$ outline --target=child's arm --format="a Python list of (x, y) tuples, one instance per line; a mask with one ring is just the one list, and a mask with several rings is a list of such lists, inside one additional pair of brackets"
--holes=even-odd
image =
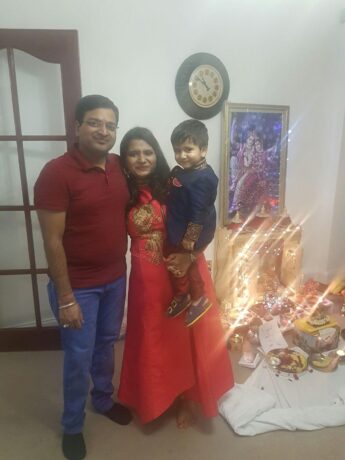
[(172, 273), (175, 277), (179, 277), (184, 276), (192, 263), (192, 259), (189, 253), (173, 253), (164, 259), (168, 271)]
[(195, 243), (199, 238), (203, 227), (204, 226), (200, 224), (196, 224), (192, 222), (189, 222), (187, 228), (186, 232), (183, 239), (181, 243), (184, 249), (188, 250), (189, 251), (193, 251), (195, 244)]
[(210, 174), (201, 176), (198, 180), (192, 182), (188, 188), (190, 199), (190, 221), (188, 222), (187, 229), (181, 243), (184, 249), (192, 252), (200, 236), (204, 225), (209, 217), (209, 213), (210, 207), (213, 207), (217, 193), (218, 180), (211, 169)]
[[(168, 271), (170, 271), (174, 276), (179, 277), (184, 276), (191, 264), (191, 263), (195, 261), (199, 254), (203, 253), (206, 247), (202, 248), (202, 249), (188, 253), (174, 253), (165, 258), (164, 259)], [(176, 272), (180, 274), (176, 275)]]

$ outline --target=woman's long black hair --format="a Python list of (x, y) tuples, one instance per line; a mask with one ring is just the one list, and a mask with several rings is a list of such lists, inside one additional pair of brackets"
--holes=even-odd
[(156, 155), (156, 168), (148, 179), (147, 185), (150, 187), (152, 193), (152, 197), (162, 203), (164, 203), (167, 192), (167, 183), (170, 173), (170, 169), (159, 144), (153, 133), (149, 129), (141, 127), (135, 127), (128, 131), (123, 138), (120, 145), (120, 161), (127, 178), (128, 185), (131, 197), (128, 207), (130, 207), (136, 204), (138, 195), (138, 185), (136, 179), (126, 171), (126, 162), (129, 145), (132, 140), (143, 140), (152, 147)]

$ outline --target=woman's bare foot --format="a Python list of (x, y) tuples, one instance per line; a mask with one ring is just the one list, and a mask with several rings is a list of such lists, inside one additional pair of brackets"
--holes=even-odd
[(184, 399), (179, 399), (177, 406), (176, 421), (178, 429), (185, 429), (195, 424), (196, 418), (196, 407), (195, 403)]

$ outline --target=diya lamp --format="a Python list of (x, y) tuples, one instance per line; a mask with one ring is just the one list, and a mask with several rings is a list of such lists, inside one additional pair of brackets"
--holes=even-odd
[(243, 221), (240, 215), (239, 211), (237, 211), (234, 217), (235, 218), (232, 218), (231, 222), (237, 224), (243, 223)]
[(247, 334), (246, 338), (247, 338), (249, 342), (253, 345), (259, 345), (260, 343), (259, 337), (258, 334), (258, 327), (256, 326), (252, 326), (254, 327), (249, 328)]
[(260, 209), (258, 213), (256, 213), (256, 217), (265, 218), (269, 217), (270, 215), (267, 211), (266, 206), (267, 205), (263, 204)]
[(234, 334), (229, 337), (229, 344), (231, 351), (241, 351), (243, 342), (243, 338), (241, 335), (237, 334)]

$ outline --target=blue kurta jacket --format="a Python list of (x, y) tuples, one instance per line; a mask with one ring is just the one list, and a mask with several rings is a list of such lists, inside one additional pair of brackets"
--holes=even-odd
[(218, 179), (211, 167), (205, 163), (194, 169), (184, 169), (179, 166), (174, 167), (171, 174), (169, 192), (167, 202), (167, 230), (169, 243), (175, 246), (179, 245), (184, 237), (187, 230), (188, 224), (196, 224), (200, 232), (195, 243), (194, 249), (199, 249), (208, 245), (213, 239), (216, 226), (216, 212), (214, 204), (217, 194)]

